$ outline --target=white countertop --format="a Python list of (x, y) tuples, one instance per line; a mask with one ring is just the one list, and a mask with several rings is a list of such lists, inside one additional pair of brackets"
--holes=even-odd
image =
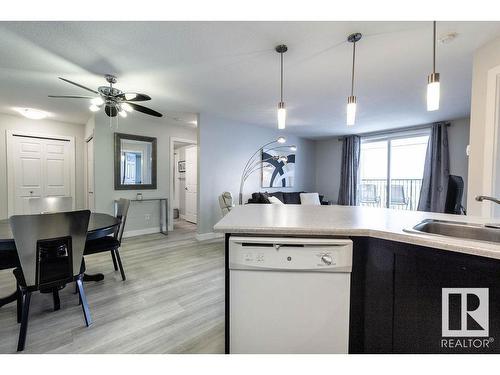
[(250, 204), (242, 206), (237, 206), (214, 226), (215, 232), (273, 235), (298, 235), (365, 236), (408, 243), (462, 253), (500, 259), (500, 245), (490, 242), (468, 240), (428, 234), (407, 233), (403, 229), (410, 229), (424, 219), (435, 219), (482, 224), (491, 223), (492, 219), (444, 214), (365, 207), (341, 206), (313, 206), (291, 205), (257, 204)]

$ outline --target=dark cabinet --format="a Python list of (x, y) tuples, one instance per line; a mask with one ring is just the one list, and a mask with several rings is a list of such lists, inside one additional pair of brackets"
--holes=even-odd
[[(355, 353), (477, 353), (500, 352), (500, 347), (494, 340), (500, 340), (500, 261), (401, 243), (370, 238), (355, 238), (354, 243), (354, 259), (351, 295), (351, 319), (350, 352)], [(489, 304), (488, 313), (489, 333), (487, 337), (479, 337), (451, 338), (451, 343), (442, 336), (442, 320), (443, 288), (487, 288), (489, 300), (480, 302)], [(446, 320), (452, 318), (454, 313), (460, 326), (463, 305), (451, 305)], [(472, 303), (480, 303), (472, 298)], [(471, 311), (478, 306), (470, 306)]]

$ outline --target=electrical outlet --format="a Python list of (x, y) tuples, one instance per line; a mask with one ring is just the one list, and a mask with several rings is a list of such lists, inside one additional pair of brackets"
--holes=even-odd
[(150, 221), (151, 219), (151, 215), (149, 214), (147, 214), (144, 216), (145, 220), (146, 221)]

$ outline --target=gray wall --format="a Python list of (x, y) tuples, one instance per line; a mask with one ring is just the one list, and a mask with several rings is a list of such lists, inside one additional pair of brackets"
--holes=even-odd
[(84, 157), (83, 144), (85, 126), (81, 124), (66, 123), (44, 119), (45, 120), (33, 120), (21, 117), (4, 114), (0, 114), (0, 219), (6, 219), (8, 214), (7, 207), (8, 198), (7, 197), (7, 166), (6, 143), (6, 131), (8, 130), (38, 133), (46, 135), (50, 135), (71, 136), (75, 137), (75, 159), (76, 163), (75, 172), (75, 194), (76, 192), (75, 203), (77, 209), (85, 208), (84, 176)]
[(222, 216), (218, 203), (218, 196), (225, 191), (231, 191), (237, 204), (241, 173), (248, 158), (263, 144), (282, 135), (287, 136), (287, 145), (296, 144), (298, 148), (295, 173), (296, 181), (294, 188), (282, 189), (261, 189), (260, 184), (260, 173), (256, 172), (248, 179), (245, 185), (245, 200), (252, 192), (268, 190), (313, 191), (315, 187), (315, 162), (314, 141), (305, 139), (277, 130), (246, 124), (230, 122), (209, 114), (201, 114), (199, 121), (199, 188), (198, 233), (202, 234), (213, 232), (213, 227)]
[[(338, 141), (338, 137), (321, 140), (315, 141), (316, 173), (316, 183), (315, 188), (321, 194), (326, 195), (327, 199), (337, 202), (340, 177), (340, 171), (342, 148), (342, 142)], [(467, 200), (466, 192), (468, 181), (468, 160), (466, 154), (466, 148), (469, 143), (469, 118), (463, 118), (461, 119), (451, 120), (451, 125), (448, 129), (450, 157), (450, 173), (456, 175), (463, 176), (465, 188), (463, 200), (463, 205), (466, 206)]]
[[(110, 129), (108, 116), (100, 112), (95, 118), (94, 141), (95, 175), (95, 203), (96, 211), (113, 214), (113, 201), (121, 197), (132, 199), (136, 197), (137, 193), (141, 192), (144, 198), (169, 197), (169, 182), (171, 177), (170, 164), (170, 137), (177, 137), (197, 141), (197, 132), (196, 128), (163, 118), (158, 119), (140, 114), (133, 114), (126, 119), (119, 119), (118, 129)], [(114, 132), (148, 136), (157, 138), (157, 190), (114, 190)], [(157, 202), (133, 202), (130, 208), (125, 231), (131, 234), (137, 234), (150, 232), (159, 229), (159, 210)]]
[(323, 140), (319, 140), (315, 142), (315, 176), (316, 174), (315, 184), (316, 190), (321, 194), (325, 195), (325, 199), (337, 203), (340, 180), (340, 173), (342, 150), (342, 143), (336, 137)]

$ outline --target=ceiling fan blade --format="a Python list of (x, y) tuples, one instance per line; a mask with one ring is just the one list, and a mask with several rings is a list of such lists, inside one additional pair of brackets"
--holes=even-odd
[(57, 77), (60, 79), (66, 82), (74, 85), (83, 89), (87, 90), (96, 94), (100, 94), (98, 92), (94, 90), (79, 84), (64, 78), (60, 77)]
[(153, 116), (157, 117), (161, 117), (163, 116), (162, 114), (151, 109), (131, 102), (127, 102), (134, 110)]
[(62, 96), (56, 95), (48, 95), (48, 97), (53, 98), (77, 98), (90, 99), (94, 99), (95, 97), (88, 96), (84, 96), (68, 95), (60, 95)]
[(116, 117), (118, 112), (116, 108), (117, 107), (106, 105), (105, 108), (105, 112), (108, 117)]
[[(127, 101), (146, 101), (151, 100), (151, 97), (149, 95), (137, 93), (122, 93), (118, 95), (117, 96), (117, 97)], [(126, 96), (133, 96), (131, 95), (135, 95), (135, 97), (128, 99), (127, 100)]]

